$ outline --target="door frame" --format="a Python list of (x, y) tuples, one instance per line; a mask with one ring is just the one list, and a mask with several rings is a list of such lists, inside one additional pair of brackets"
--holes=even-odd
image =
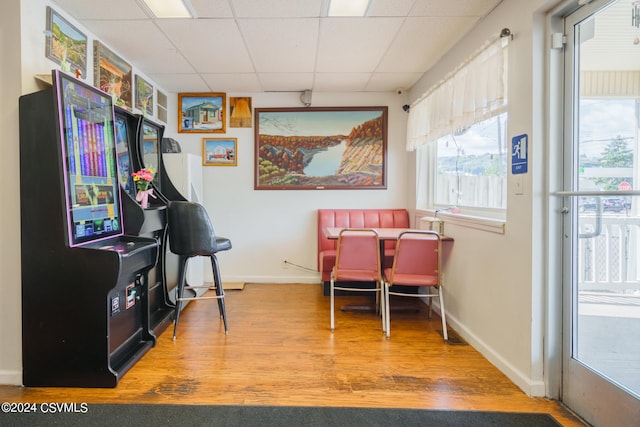
[[(572, 410), (589, 422), (598, 425), (618, 425), (629, 419), (625, 414), (638, 414), (638, 404), (636, 399), (571, 357), (573, 318), (572, 302), (573, 298), (572, 283), (574, 273), (572, 247), (575, 230), (574, 211), (577, 206), (576, 197), (584, 192), (573, 192), (573, 150), (575, 127), (574, 116), (573, 25), (591, 15), (616, 0), (596, 0), (581, 6), (575, 0), (564, 2), (547, 15), (546, 25), (548, 70), (548, 149), (549, 192), (548, 203), (549, 234), (548, 257), (549, 262), (548, 311), (546, 366), (547, 395), (561, 400)], [(552, 40), (559, 40), (552, 34), (563, 34), (567, 43), (562, 46), (553, 45)]]

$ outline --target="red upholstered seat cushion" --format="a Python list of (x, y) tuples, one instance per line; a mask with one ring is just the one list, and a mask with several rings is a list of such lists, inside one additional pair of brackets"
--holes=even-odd
[[(322, 281), (329, 281), (332, 269), (335, 263), (337, 240), (329, 240), (322, 231), (324, 227), (376, 228), (406, 228), (410, 227), (408, 209), (318, 209), (318, 269), (322, 274)], [(395, 249), (395, 242), (386, 241), (383, 266), (391, 266)]]
[(392, 284), (396, 284), (406, 286), (433, 286), (438, 285), (438, 280), (437, 276), (433, 275), (405, 274), (401, 273), (397, 273), (392, 277), (392, 268), (385, 268), (383, 273), (385, 278), (389, 281), (393, 280)]

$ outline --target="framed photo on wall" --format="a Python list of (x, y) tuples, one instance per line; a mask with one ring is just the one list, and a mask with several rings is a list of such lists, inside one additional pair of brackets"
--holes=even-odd
[(237, 138), (203, 138), (202, 145), (202, 157), (204, 166), (237, 166)]
[(68, 72), (85, 77), (86, 75), (87, 51), (87, 36), (66, 20), (55, 11), (51, 7), (47, 6), (46, 33), (45, 54), (47, 58), (60, 65), (62, 71)]
[(154, 87), (140, 76), (136, 74), (135, 77), (135, 107), (141, 111), (142, 111), (144, 115), (149, 116), (153, 115), (154, 103)]
[(178, 93), (178, 133), (226, 133), (226, 93)]
[(252, 97), (231, 97), (229, 106), (230, 114), (229, 123), (230, 127), (241, 128), (250, 128), (252, 125)]
[(254, 110), (255, 124), (255, 172), (254, 189), (259, 190), (330, 189), (386, 189), (387, 129), (388, 106), (378, 107), (349, 107), (263, 108)]
[(94, 85), (113, 96), (115, 104), (130, 110), (132, 109), (132, 66), (100, 42), (96, 40), (94, 42)]

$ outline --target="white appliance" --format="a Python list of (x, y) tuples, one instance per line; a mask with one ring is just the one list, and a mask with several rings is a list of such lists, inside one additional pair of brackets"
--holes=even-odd
[[(188, 200), (194, 202), (203, 203), (203, 185), (202, 162), (201, 156), (189, 153), (163, 153), (163, 162), (165, 166), (165, 171), (177, 190)], [(187, 284), (193, 286), (202, 286), (204, 282), (204, 265), (205, 257), (194, 257), (189, 260), (187, 268)]]

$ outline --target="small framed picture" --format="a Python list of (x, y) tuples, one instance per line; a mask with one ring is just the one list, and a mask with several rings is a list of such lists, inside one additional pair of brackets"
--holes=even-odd
[(204, 166), (237, 166), (237, 138), (203, 138), (202, 147), (202, 157)]
[(226, 118), (226, 93), (178, 93), (178, 133), (226, 133), (226, 128), (225, 122)]
[(68, 72), (72, 72), (85, 78), (86, 74), (87, 52), (87, 36), (66, 20), (55, 11), (51, 7), (47, 6), (46, 39), (46, 57), (61, 66), (62, 71)]
[(135, 74), (135, 107), (141, 111), (144, 115), (149, 116), (153, 115), (154, 103), (154, 87), (140, 76)]
[(118, 55), (99, 41), (95, 39), (93, 43), (94, 49), (94, 86), (110, 94), (114, 97), (115, 104), (128, 110), (131, 111), (133, 106), (132, 94), (133, 90), (132, 73), (132, 66)]
[(252, 97), (231, 97), (229, 101), (230, 101), (229, 109), (230, 113), (229, 122), (230, 127), (245, 128), (251, 128), (252, 124)]

